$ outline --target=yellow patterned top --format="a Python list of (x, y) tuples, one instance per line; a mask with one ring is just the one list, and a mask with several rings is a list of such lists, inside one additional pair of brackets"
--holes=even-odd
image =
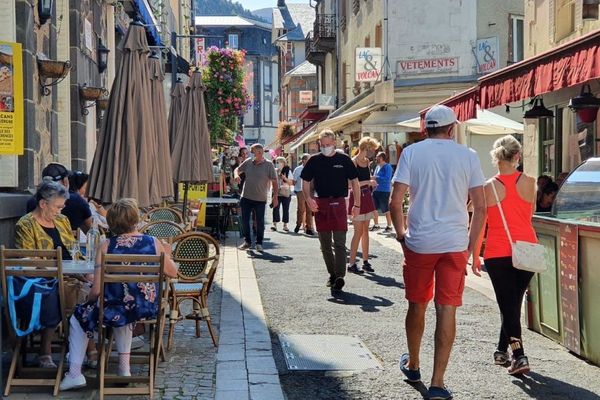
[[(17, 248), (33, 250), (50, 250), (54, 249), (54, 244), (52, 238), (46, 233), (42, 227), (36, 220), (30, 212), (19, 219), (16, 225), (15, 244)], [(70, 248), (71, 243), (75, 240), (68, 218), (60, 213), (54, 221), (55, 226), (59, 233), (62, 242), (66, 249)]]

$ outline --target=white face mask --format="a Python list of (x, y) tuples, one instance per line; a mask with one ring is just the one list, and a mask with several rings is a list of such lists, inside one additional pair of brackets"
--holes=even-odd
[(321, 153), (326, 156), (331, 156), (335, 151), (335, 147), (333, 146), (325, 146), (321, 147)]
[(234, 160), (230, 160), (230, 165), (232, 166), (236, 164), (236, 161)]

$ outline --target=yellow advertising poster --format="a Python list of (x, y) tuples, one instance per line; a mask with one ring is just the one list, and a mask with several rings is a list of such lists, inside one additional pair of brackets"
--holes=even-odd
[(0, 42), (0, 155), (22, 155), (24, 150), (24, 113), (23, 90), (22, 52), (20, 43)]
[[(206, 203), (200, 203), (199, 199), (207, 197), (207, 184), (189, 184), (188, 195), (188, 202), (190, 209), (199, 209), (196, 222), (196, 226), (205, 226), (206, 218)], [(184, 198), (184, 184), (180, 182), (179, 187), (179, 198), (182, 199)]]

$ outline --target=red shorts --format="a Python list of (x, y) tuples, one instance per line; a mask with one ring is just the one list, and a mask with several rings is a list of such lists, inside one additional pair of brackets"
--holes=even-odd
[(468, 251), (430, 254), (421, 254), (412, 251), (403, 245), (404, 256), (403, 275), (405, 286), (406, 299), (410, 302), (419, 303), (426, 303), (433, 299), (435, 283), (435, 303), (441, 305), (462, 306), (462, 296), (464, 289), (466, 268), (468, 260)]

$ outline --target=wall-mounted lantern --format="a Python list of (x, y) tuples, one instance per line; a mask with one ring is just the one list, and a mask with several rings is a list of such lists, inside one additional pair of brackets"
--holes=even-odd
[(51, 17), (52, 16), (53, 0), (38, 0), (38, 12), (40, 25), (44, 25)]
[[(71, 66), (70, 61), (58, 61), (40, 58), (38, 56), (37, 61), (39, 78), (39, 82), (41, 89), (42, 96), (48, 96), (51, 92), (50, 87), (56, 85), (64, 80), (70, 70)], [(54, 79), (50, 83), (46, 84), (46, 79)]]
[(554, 118), (554, 112), (544, 106), (543, 100), (540, 96), (534, 99), (532, 108), (524, 113), (524, 119), (537, 119)]
[(85, 84), (79, 87), (79, 94), (82, 101), (81, 111), (84, 116), (89, 114), (88, 108), (95, 106), (98, 102), (101, 97), (108, 95), (108, 91), (104, 88), (100, 87), (94, 87), (88, 86)]
[(101, 40), (101, 39), (98, 40), (97, 51), (97, 65), (99, 73), (103, 73), (106, 69), (108, 65), (108, 55), (110, 51), (107, 47), (104, 46)]
[(589, 84), (585, 84), (582, 88), (580, 95), (570, 99), (568, 107), (575, 112), (582, 122), (587, 123), (592, 123), (596, 120), (598, 111), (600, 107), (600, 99), (593, 95)]

